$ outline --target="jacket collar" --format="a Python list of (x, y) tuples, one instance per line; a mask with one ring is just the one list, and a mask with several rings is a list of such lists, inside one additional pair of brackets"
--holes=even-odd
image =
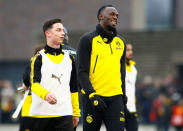
[(102, 38), (105, 43), (110, 43), (117, 34), (117, 32), (115, 28), (112, 28), (112, 33), (109, 33), (104, 30), (100, 24), (99, 23), (96, 27), (97, 34), (98, 32), (99, 34)]
[(136, 65), (136, 62), (132, 60), (126, 60), (126, 64), (129, 66), (134, 65)]
[(62, 46), (60, 44), (60, 48), (56, 49), (51, 47), (47, 45), (45, 47), (45, 53), (48, 53), (52, 55), (58, 55), (62, 53), (63, 53), (62, 50)]

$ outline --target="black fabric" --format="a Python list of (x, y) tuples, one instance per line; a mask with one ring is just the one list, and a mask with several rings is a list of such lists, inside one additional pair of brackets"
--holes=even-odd
[(83, 131), (99, 131), (102, 123), (103, 121), (106, 127), (107, 131), (124, 131), (124, 121), (121, 121), (119, 120), (122, 119), (124, 120), (124, 110), (122, 96), (120, 95), (109, 97), (100, 97), (106, 104), (107, 105), (107, 109), (105, 111), (94, 109), (93, 110), (93, 106), (91, 102), (87, 97), (83, 95), (83, 115), (84, 113), (83, 120)]
[(45, 49), (45, 53), (48, 53), (54, 55), (58, 55), (62, 53), (63, 55), (62, 46), (59, 47), (61, 48), (56, 49), (48, 46), (47, 44), (44, 49)]
[(30, 89), (31, 85), (30, 78), (31, 67), (31, 63), (29, 61), (29, 63), (25, 69), (23, 75), (23, 82), (26, 87), (28, 87), (29, 91), (30, 90), (28, 94), (29, 95), (31, 95), (31, 87)]
[(37, 83), (36, 82), (40, 83), (41, 81), (41, 77), (42, 77), (41, 73), (42, 61), (42, 56), (40, 55), (38, 56), (37, 57), (34, 63), (34, 67), (33, 74), (34, 74), (33, 79), (33, 83)]
[(36, 118), (26, 117), (22, 117), (20, 120), (20, 124), (19, 131), (33, 131), (33, 122), (34, 122)]
[[(126, 83), (125, 85), (126, 70), (126, 61), (125, 63), (126, 59), (126, 45), (125, 43), (124, 53), (120, 61), (121, 65), (121, 74), (122, 86), (122, 90), (124, 97), (128, 98), (126, 96), (126, 85), (125, 87)], [(124, 101), (125, 105), (127, 102), (127, 98), (126, 100), (125, 98), (126, 101)]]
[(124, 105), (126, 105), (128, 100), (128, 96), (127, 98), (126, 94), (123, 94), (122, 96)]
[[(107, 109), (107, 105), (105, 103), (100, 97), (101, 96), (95, 95), (90, 99), (94, 109), (95, 108), (97, 109), (95, 110), (100, 110), (105, 111)], [(97, 102), (97, 105), (95, 105), (95, 102)]]
[(77, 62), (77, 73), (79, 84), (79, 86), (83, 89), (84, 89), (85, 92), (88, 96), (91, 93), (95, 92), (89, 79), (89, 74), (90, 62), (92, 46), (92, 38), (97, 35), (99, 35), (95, 32), (91, 32), (93, 33), (89, 33), (82, 36), (79, 41), (77, 52), (77, 58), (76, 56)]
[(70, 90), (72, 93), (77, 92), (78, 92), (77, 82), (77, 78), (76, 67), (75, 61), (72, 57), (72, 68), (70, 82)]
[(77, 127), (78, 126), (74, 127), (74, 131), (76, 131)]
[(23, 83), (28, 87), (30, 87), (31, 83), (30, 85), (30, 73), (31, 69), (30, 62), (29, 63), (26, 67), (23, 74)]
[(127, 113), (126, 111), (126, 115), (125, 119), (126, 117), (125, 125), (126, 131), (138, 131), (138, 124), (136, 115), (135, 114), (137, 113), (131, 113), (128, 111)]
[(107, 38), (107, 42), (105, 43), (111, 43), (113, 39), (117, 34), (117, 32), (115, 28), (113, 28), (111, 29), (112, 33), (109, 33), (104, 30), (99, 23), (96, 27), (96, 30), (102, 38)]
[(63, 116), (63, 117), (47, 118), (37, 118), (34, 122), (34, 124), (33, 131), (74, 131), (72, 119), (72, 116)]

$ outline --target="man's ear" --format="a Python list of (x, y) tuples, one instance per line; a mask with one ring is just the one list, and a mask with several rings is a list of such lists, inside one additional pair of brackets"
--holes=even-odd
[(103, 20), (104, 18), (102, 14), (99, 14), (99, 21)]
[(50, 35), (49, 31), (45, 31), (45, 36), (49, 36)]

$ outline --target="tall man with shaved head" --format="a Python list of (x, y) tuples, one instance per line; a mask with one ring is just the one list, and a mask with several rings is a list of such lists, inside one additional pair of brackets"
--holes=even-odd
[(126, 105), (127, 99), (125, 93), (125, 64), (126, 46), (126, 42), (122, 37), (117, 34), (116, 28), (118, 20), (118, 11), (111, 5), (106, 5), (101, 7), (98, 11), (97, 17), (99, 22), (100, 23), (96, 26), (96, 30), (92, 32), (84, 34), (80, 39), (78, 47), (77, 58), (77, 63), (78, 79), (81, 90), (83, 94), (83, 111), (84, 117), (83, 131), (99, 131), (103, 121), (108, 131), (123, 131), (124, 129), (125, 116), (124, 115), (124, 106)]

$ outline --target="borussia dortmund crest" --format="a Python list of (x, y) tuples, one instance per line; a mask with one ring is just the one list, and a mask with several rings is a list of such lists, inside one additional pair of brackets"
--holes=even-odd
[(88, 116), (86, 118), (86, 122), (90, 124), (91, 122), (92, 124), (93, 120), (92, 116), (88, 114)]
[(95, 100), (93, 103), (94, 106), (98, 106), (98, 100)]
[(118, 50), (122, 50), (121, 44), (117, 39), (116, 44), (116, 49)]
[(121, 45), (119, 41), (116, 41), (116, 44), (119, 48), (120, 46)]
[(120, 117), (120, 121), (123, 122), (125, 121), (125, 118), (124, 117)]
[(106, 42), (109, 40), (107, 38), (103, 38), (103, 41)]

